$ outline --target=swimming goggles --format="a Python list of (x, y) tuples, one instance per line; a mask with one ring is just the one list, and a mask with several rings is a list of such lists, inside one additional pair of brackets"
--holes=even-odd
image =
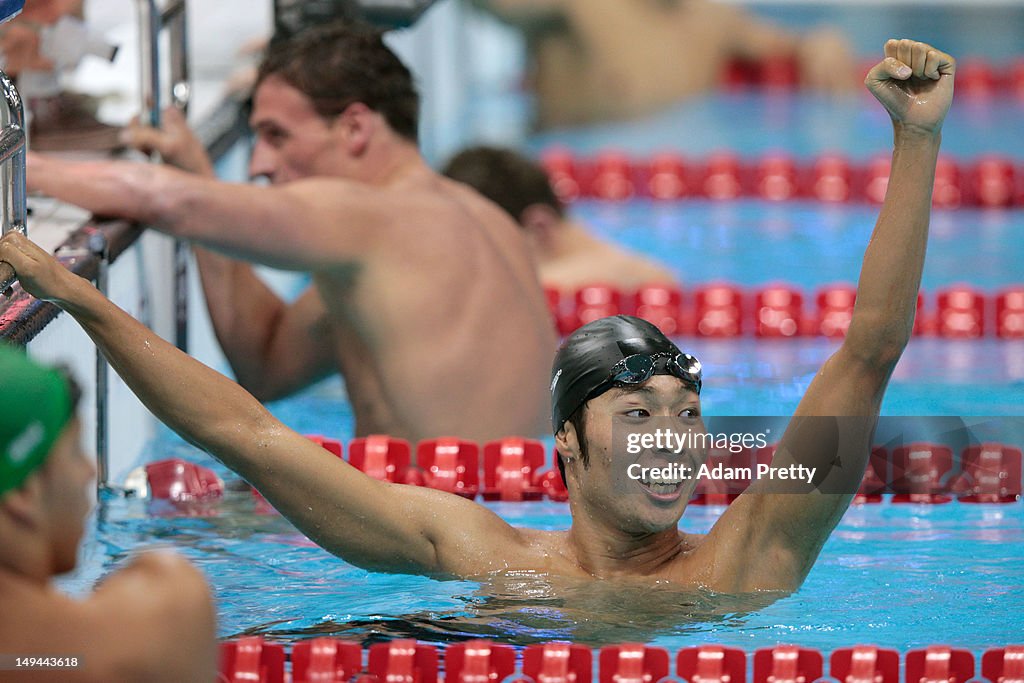
[(671, 374), (691, 386), (698, 395), (702, 386), (702, 366), (698, 359), (687, 353), (673, 355), (669, 353), (658, 353), (653, 355), (637, 354), (627, 356), (614, 365), (610, 371), (607, 379), (591, 392), (590, 397), (599, 395), (615, 386), (634, 386), (647, 381), (655, 374), (660, 361), (664, 359), (663, 370), (656, 374)]

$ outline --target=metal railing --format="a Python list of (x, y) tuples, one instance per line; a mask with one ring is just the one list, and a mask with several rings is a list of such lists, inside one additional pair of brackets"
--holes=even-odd
[[(4, 72), (0, 71), (0, 87), (2, 94), (0, 101), (0, 187), (3, 193), (1, 221), (3, 234), (14, 231), (26, 232), (27, 219), (26, 186), (26, 142), (24, 108), (21, 98), (12, 80)], [(0, 292), (6, 290), (15, 279), (15, 273), (8, 263), (0, 263)]]
[[(161, 10), (156, 0), (136, 0), (138, 7), (140, 62), (140, 78), (141, 118), (152, 127), (160, 127), (163, 104), (160, 38), (165, 30), (169, 40), (170, 103), (186, 114), (191, 96), (189, 65), (186, 0), (169, 0)], [(175, 315), (175, 344), (184, 351), (188, 350), (188, 284), (187, 280), (190, 250), (186, 243), (179, 241), (175, 245), (173, 258)], [(153, 161), (159, 160), (153, 155)]]

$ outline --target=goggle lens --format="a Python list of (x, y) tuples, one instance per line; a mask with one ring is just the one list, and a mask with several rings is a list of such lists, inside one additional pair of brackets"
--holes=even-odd
[(655, 372), (657, 359), (666, 358), (666, 369), (674, 376), (692, 385), (699, 395), (702, 385), (702, 370), (700, 362), (693, 355), (682, 353), (675, 356), (667, 354), (656, 354), (652, 356), (641, 354), (635, 354), (622, 359), (613, 367), (608, 380), (594, 393), (600, 393), (607, 389), (609, 385), (621, 384), (634, 385), (646, 382)]

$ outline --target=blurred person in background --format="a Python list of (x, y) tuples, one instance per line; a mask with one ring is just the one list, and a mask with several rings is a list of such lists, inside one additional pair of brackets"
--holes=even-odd
[(121, 147), (119, 128), (99, 121), (96, 116), (97, 103), (94, 97), (64, 89), (62, 75), (75, 68), (88, 53), (112, 61), (117, 49), (90, 32), (84, 21), (83, 0), (28, 0), (21, 13), (0, 28), (0, 67), (15, 80), (20, 94), (25, 101), (30, 124), (29, 137), (31, 148), (42, 152), (53, 150), (108, 152)]
[(782, 29), (738, 7), (707, 0), (469, 0), (474, 4), (523, 32), (530, 60), (528, 78), (537, 98), (537, 126), (542, 128), (626, 119), (646, 114), (682, 99), (708, 91), (718, 85), (727, 66), (732, 60), (757, 61), (772, 59), (792, 59), (796, 64), (801, 85), (831, 92), (852, 92), (860, 81), (847, 40), (835, 30), (822, 28), (802, 35)]
[(552, 188), (547, 173), (539, 164), (513, 150), (486, 146), (479, 146), (465, 149), (452, 158), (441, 171), (444, 175), (468, 185), (504, 209), (522, 227), (536, 262), (541, 282), (545, 288), (572, 291), (584, 286), (600, 283), (630, 291), (646, 285), (678, 286), (679, 282), (668, 268), (654, 260), (597, 237), (585, 225), (571, 219)]

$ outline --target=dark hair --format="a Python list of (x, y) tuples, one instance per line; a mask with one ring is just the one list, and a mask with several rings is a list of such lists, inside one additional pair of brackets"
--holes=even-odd
[[(587, 451), (587, 446), (585, 432), (586, 423), (585, 416), (585, 412), (587, 403), (585, 403), (567, 418), (567, 422), (573, 425), (576, 433), (580, 451), (580, 458), (585, 470), (589, 467), (589, 455)], [(556, 458), (558, 467), (563, 484), (567, 487), (567, 480), (565, 472), (565, 466), (560, 453)]]
[(339, 21), (275, 39), (270, 45), (259, 68), (257, 86), (270, 76), (279, 77), (308, 97), (319, 115), (329, 120), (340, 114), (350, 105), (359, 101), (382, 115), (396, 133), (413, 142), (418, 140), (419, 99), (410, 71), (383, 42), (381, 32), (367, 24), (351, 21)]
[(564, 216), (564, 207), (552, 188), (547, 173), (539, 164), (511, 150), (495, 147), (480, 146), (465, 149), (450, 160), (441, 172), (446, 176), (469, 185), (510, 214), (517, 223), (521, 221), (524, 210), (533, 204), (542, 204), (550, 207), (560, 216)]

